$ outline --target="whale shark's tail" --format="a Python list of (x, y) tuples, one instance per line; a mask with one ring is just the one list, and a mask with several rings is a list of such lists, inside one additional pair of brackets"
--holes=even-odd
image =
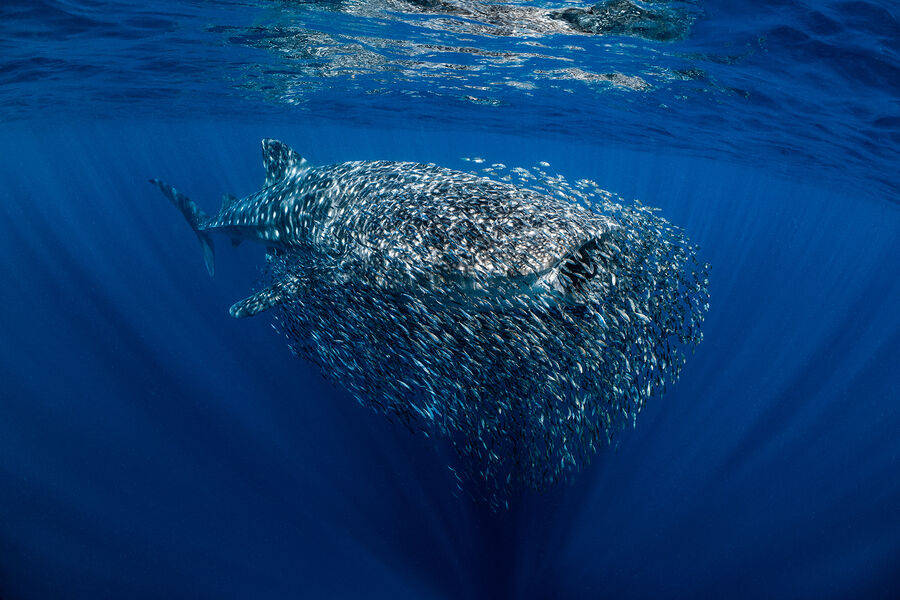
[(194, 202), (171, 186), (157, 179), (150, 179), (149, 182), (157, 186), (181, 212), (195, 233), (202, 247), (205, 264), (210, 276), (214, 276), (214, 248), (212, 240), (209, 234), (200, 228), (210, 218)]

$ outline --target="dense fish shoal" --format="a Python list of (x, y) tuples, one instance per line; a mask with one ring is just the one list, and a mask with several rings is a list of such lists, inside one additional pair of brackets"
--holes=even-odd
[[(395, 251), (323, 253), (301, 249), (270, 254), (266, 279), (292, 283), (276, 310), (276, 324), (295, 353), (319, 366), (323, 374), (362, 403), (428, 435), (448, 439), (460, 459), (454, 469), (463, 488), (499, 507), (522, 488), (542, 488), (580, 469), (625, 423), (633, 423), (644, 404), (677, 380), (688, 350), (702, 339), (700, 325), (708, 306), (707, 271), (682, 231), (639, 203), (625, 204), (588, 182), (572, 187), (562, 178), (520, 169), (502, 177), (539, 188), (534, 190), (473, 176), (490, 193), (518, 189), (533, 202), (545, 229), (506, 231), (483, 196), (451, 192), (430, 204), (400, 190), (390, 211), (380, 202), (353, 204), (352, 217), (335, 219), (327, 234), (352, 240), (355, 233), (334, 228), (366, 225), (369, 239), (389, 239)], [(433, 249), (455, 236), (460, 253), (436, 257)], [(532, 250), (537, 238), (557, 264)], [(586, 244), (578, 234), (589, 229), (600, 233)], [(570, 250), (556, 246), (574, 239), (582, 241)], [(465, 250), (469, 252), (463, 269), (455, 262)], [(553, 236), (563, 224), (572, 235)], [(503, 168), (487, 168), (494, 177)], [(428, 234), (444, 233), (438, 242)], [(517, 276), (496, 276), (505, 270)]]
[(267, 245), (267, 265), (261, 289), (230, 307), (231, 315), (241, 319), (273, 309), (277, 326), (295, 353), (319, 366), (323, 375), (361, 402), (427, 435), (448, 439), (459, 455), (454, 469), (462, 488), (498, 507), (521, 489), (545, 487), (581, 468), (625, 423), (634, 422), (644, 404), (677, 380), (689, 350), (703, 339), (700, 326), (708, 306), (707, 270), (683, 232), (638, 202), (626, 203), (588, 179), (571, 184), (561, 175), (548, 175), (545, 162), (532, 170), (493, 164), (474, 174), (426, 164), (379, 161), (358, 161), (315, 167), (280, 141), (262, 140), (266, 180), (262, 190), (240, 199), (226, 195), (217, 215), (207, 215), (183, 193), (157, 179), (150, 180), (178, 207), (198, 238), (210, 276), (215, 272), (213, 234), (226, 235), (235, 244), (248, 240)]

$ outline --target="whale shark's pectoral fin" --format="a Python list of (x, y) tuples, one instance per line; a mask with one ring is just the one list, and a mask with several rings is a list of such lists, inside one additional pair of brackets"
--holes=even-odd
[(282, 280), (271, 285), (240, 301), (231, 306), (229, 310), (230, 315), (235, 318), (243, 318), (256, 315), (261, 312), (265, 311), (287, 300), (296, 287), (292, 280)]
[(276, 140), (270, 139), (263, 139), (262, 144), (263, 161), (266, 172), (265, 186), (269, 187), (288, 176), (303, 174), (311, 168), (308, 162), (288, 146)]

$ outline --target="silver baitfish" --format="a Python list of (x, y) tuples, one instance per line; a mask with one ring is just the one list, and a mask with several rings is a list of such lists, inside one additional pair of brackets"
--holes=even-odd
[[(580, 182), (577, 190), (559, 177), (533, 189), (432, 165), (382, 161), (344, 163), (316, 168), (280, 142), (263, 140), (266, 186), (243, 200), (227, 196), (218, 215), (209, 216), (172, 187), (151, 179), (183, 213), (200, 240), (209, 273), (213, 273), (214, 257), (211, 233), (223, 233), (236, 243), (250, 238), (269, 247), (265, 287), (230, 308), (231, 315), (241, 318), (274, 308), (276, 322), (294, 352), (318, 365), (325, 376), (347, 390), (357, 400), (430, 435), (446, 437), (459, 453), (461, 468), (454, 469), (496, 507), (521, 487), (542, 488), (583, 465), (625, 423), (634, 420), (647, 399), (677, 379), (688, 349), (701, 341), (700, 325), (708, 307), (707, 270), (681, 231), (642, 206), (622, 206), (608, 193)], [(523, 182), (537, 179), (524, 169), (515, 169)]]

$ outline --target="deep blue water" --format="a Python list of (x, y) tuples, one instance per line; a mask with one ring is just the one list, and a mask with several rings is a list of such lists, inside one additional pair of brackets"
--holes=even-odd
[[(76, 2), (4, 2), (0, 10), (0, 403), (0, 598), (390, 597), (493, 598), (675, 597), (894, 598), (900, 596), (900, 27), (895, 2), (684, 2), (643, 4), (659, 13), (662, 30), (594, 34), (558, 30), (560, 20), (487, 10), (479, 2), (449, 2), (442, 15), (419, 4), (346, 2)], [(457, 491), (450, 450), (358, 405), (291, 354), (266, 315), (237, 322), (226, 308), (253, 288), (263, 261), (260, 247), (219, 245), (216, 278), (207, 278), (194, 236), (147, 178), (160, 176), (212, 211), (223, 193), (249, 194), (263, 184), (259, 139), (281, 138), (317, 165), (356, 159), (403, 159), (471, 169), (462, 156), (527, 167), (543, 160), (571, 180), (588, 177), (625, 198), (638, 198), (687, 231), (710, 266), (710, 306), (702, 342), (671, 389), (572, 481), (521, 496), (499, 513)], [(521, 6), (558, 10), (561, 2)]]

